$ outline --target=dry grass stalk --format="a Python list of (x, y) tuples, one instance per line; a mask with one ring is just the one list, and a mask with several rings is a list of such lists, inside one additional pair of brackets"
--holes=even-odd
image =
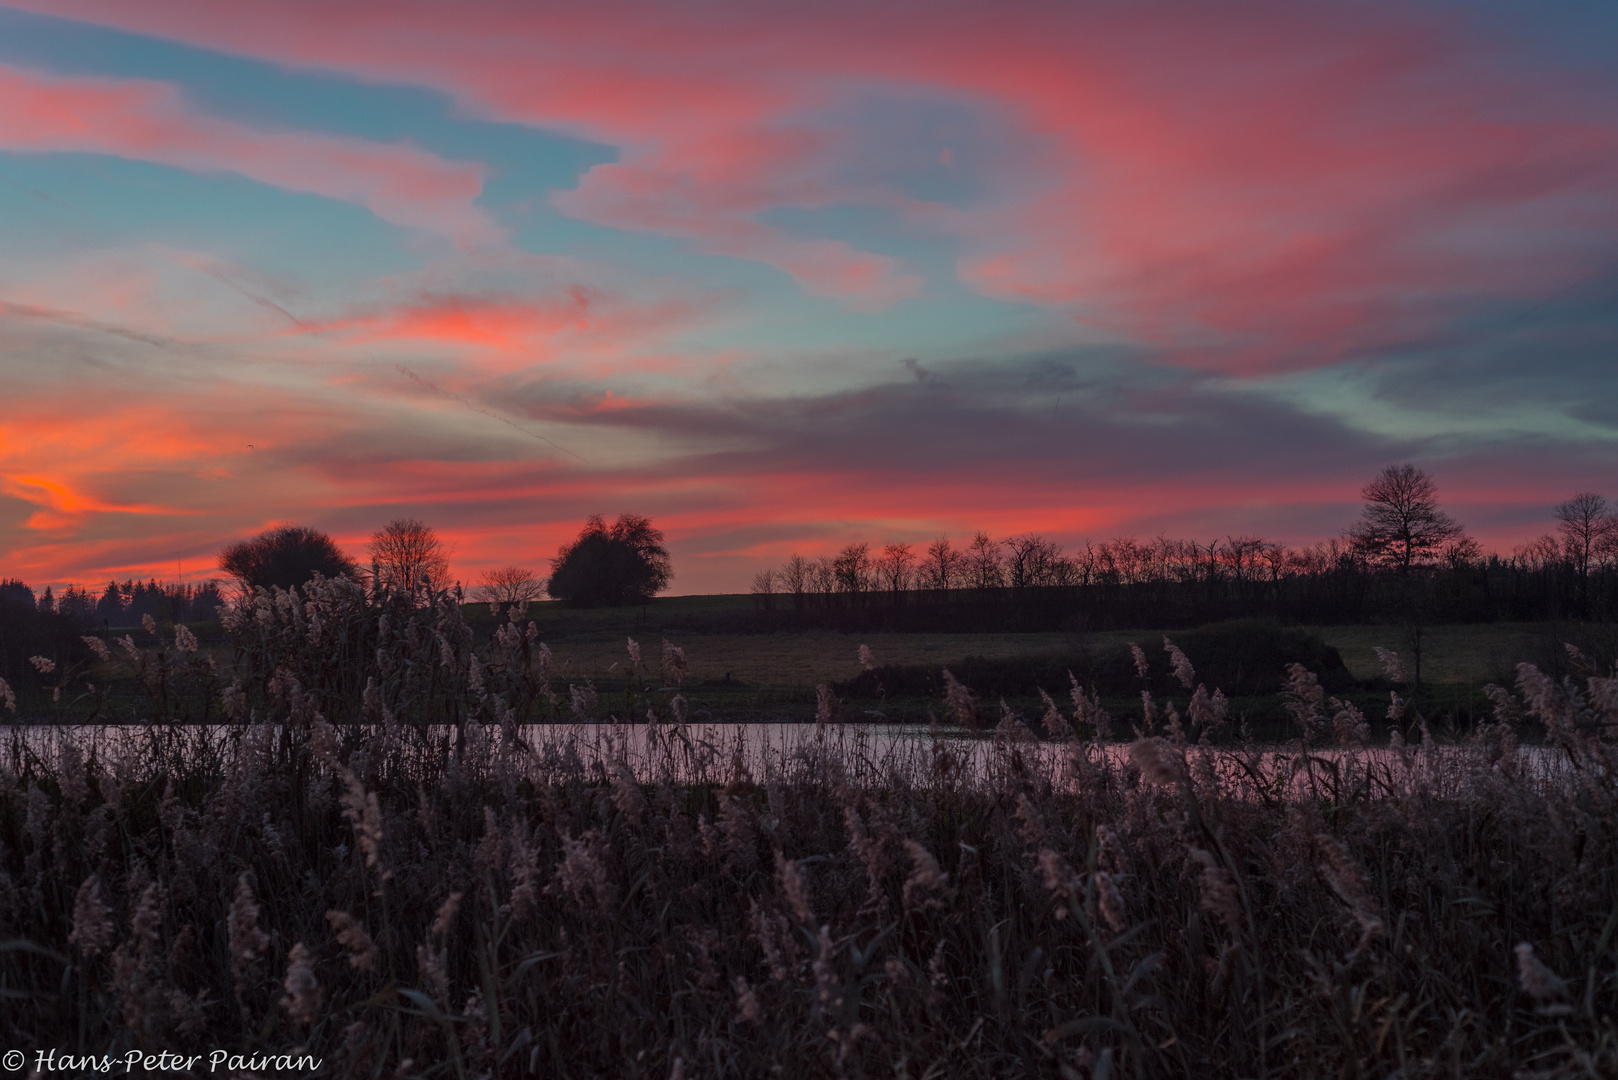
[[(0, 937), (41, 947), (0, 949), (0, 986), (30, 995), (26, 1008), (0, 1010), (0, 1043), (92, 1049), (122, 1038), (148, 1046), (307, 1045), (346, 1075), (448, 1075), (612, 1075), (766, 1075), (779, 1062), (803, 1076), (1082, 1074), (1235, 1076), (1454, 1075), (1457, 1061), (1477, 1075), (1618, 1073), (1618, 969), (1603, 931), (1618, 897), (1618, 684), (1596, 675), (1561, 683), (1527, 667), (1475, 737), (1387, 749), (1362, 744), (1359, 719), (1294, 671), (1291, 692), (1306, 740), (1268, 751), (1219, 744), (1224, 699), (1198, 687), (1185, 714), (1197, 745), (1152, 736), (1109, 750), (1100, 703), (1073, 680), (1074, 725), (1044, 724), (1065, 746), (1041, 744), (1015, 715), (997, 741), (921, 736), (875, 756), (840, 728), (784, 751), (711, 745), (680, 700), (632, 751), (624, 728), (542, 733), (512, 717), (553, 717), (537, 635), (504, 630), (485, 648), (447, 605), (387, 610), (341, 584), (316, 583), (295, 598), (258, 597), (233, 617), (246, 645), (231, 675), (239, 714), (262, 721), (222, 733), (156, 723), (115, 752), (110, 736), (14, 730), (0, 759)], [(171, 648), (143, 659), (149, 673), (184, 679), (196, 658)], [(1353, 950), (1341, 964), (1321, 951), (1337, 935)], [(129, 911), (129, 935), (118, 944), (113, 911)], [(384, 859), (395, 877), (373, 892)]]

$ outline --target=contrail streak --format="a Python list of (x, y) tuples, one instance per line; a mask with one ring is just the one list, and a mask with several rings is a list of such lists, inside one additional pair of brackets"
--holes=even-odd
[(197, 266), (196, 268), (231, 288), (250, 300), (259, 305), (280, 314), (301, 329), (309, 329), (310, 325), (276, 302), (247, 288), (218, 270), (207, 266)]
[(396, 364), (395, 369), (424, 389), (440, 397), (459, 403), (475, 412), (495, 420), (526, 436), (546, 443), (556, 449), (573, 457), (583, 463), (588, 464), (586, 459), (547, 437), (531, 431), (507, 418), (490, 411), (461, 396), (450, 393), (421, 377), (409, 368)]

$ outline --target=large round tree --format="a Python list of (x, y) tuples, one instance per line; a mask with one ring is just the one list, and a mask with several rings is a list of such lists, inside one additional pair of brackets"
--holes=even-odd
[(307, 583), (317, 573), (328, 578), (356, 574), (357, 566), (327, 534), (305, 526), (284, 525), (230, 545), (220, 552), (219, 567), (247, 588), (289, 588)]
[(575, 541), (562, 547), (551, 563), (552, 573), (546, 588), (550, 595), (573, 606), (610, 606), (642, 603), (665, 588), (672, 576), (671, 558), (662, 545), (665, 536), (642, 515), (624, 514), (610, 527), (599, 514), (591, 517)]

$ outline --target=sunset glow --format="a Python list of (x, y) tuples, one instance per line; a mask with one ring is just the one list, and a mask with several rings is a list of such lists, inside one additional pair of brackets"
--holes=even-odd
[(1359, 486), (1389, 462), (1413, 461), (1435, 478), (1444, 504), (1487, 548), (1504, 551), (1551, 529), (1550, 506), (1583, 489), (1618, 496), (1618, 13), (1610, 5), (1451, 3), (582, 4), (0, 0), (0, 575), (43, 585), (212, 575), (220, 547), (278, 522), (316, 526), (357, 554), (371, 530), (401, 514), (424, 519), (446, 538), (457, 578), (510, 563), (539, 569), (591, 514), (643, 513), (668, 534), (676, 593), (742, 591), (757, 568), (847, 544), (1041, 532), (1066, 545), (1121, 535), (1263, 536), (1295, 545), (1337, 535), (1357, 514)]

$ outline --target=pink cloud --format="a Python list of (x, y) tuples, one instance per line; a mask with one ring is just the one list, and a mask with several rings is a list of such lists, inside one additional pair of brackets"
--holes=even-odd
[(467, 363), (469, 373), (486, 375), (523, 370), (568, 359), (595, 371), (615, 361), (635, 366), (635, 351), (678, 329), (696, 322), (712, 305), (712, 299), (690, 295), (655, 296), (648, 284), (645, 295), (633, 301), (618, 292), (585, 284), (573, 284), (522, 297), (505, 291), (421, 292), (412, 296), (358, 304), (332, 317), (307, 319), (286, 332), (295, 335), (320, 334), (339, 346), (414, 345), (449, 352)]
[[(98, 0), (26, 5), (255, 56), (440, 87), (483, 115), (582, 134), (620, 147), (620, 160), (594, 168), (556, 204), (591, 221), (685, 238), (701, 250), (762, 261), (788, 270), (808, 289), (876, 308), (920, 289), (896, 261), (841, 241), (794, 236), (761, 220), (772, 208), (903, 207), (960, 242), (959, 276), (986, 294), (1054, 306), (1131, 336), (1164, 344), (1180, 362), (1242, 373), (1318, 365), (1349, 351), (1431, 332), (1479, 296), (1535, 297), (1590, 273), (1599, 244), (1568, 241), (1618, 232), (1618, 129), (1557, 74), (1489, 62), (1496, 44), (1472, 33), (1459, 13), (1361, 5), (1024, 5), (1002, 10), (909, 6), (703, 9), (657, 4), (554, 6), (353, 4), (315, 10), (289, 1), (223, 9), (194, 0), (127, 5)], [(973, 206), (933, 207), (869, 179), (826, 110), (858, 91), (890, 88), (974, 103), (1041, 146), (1013, 159), (973, 163), (968, 148), (950, 147), (952, 168), (978, 167), (992, 185)]]
[(189, 107), (172, 85), (146, 80), (57, 77), (0, 64), (0, 148), (16, 152), (81, 152), (120, 156), (201, 172), (231, 172), (289, 191), (310, 193), (363, 206), (387, 222), (444, 233), (467, 245), (491, 244), (502, 239), (500, 227), (473, 203), (482, 190), (483, 170), (477, 164), (449, 161), (407, 144), (389, 144), (301, 131), (264, 131), (200, 114)]

